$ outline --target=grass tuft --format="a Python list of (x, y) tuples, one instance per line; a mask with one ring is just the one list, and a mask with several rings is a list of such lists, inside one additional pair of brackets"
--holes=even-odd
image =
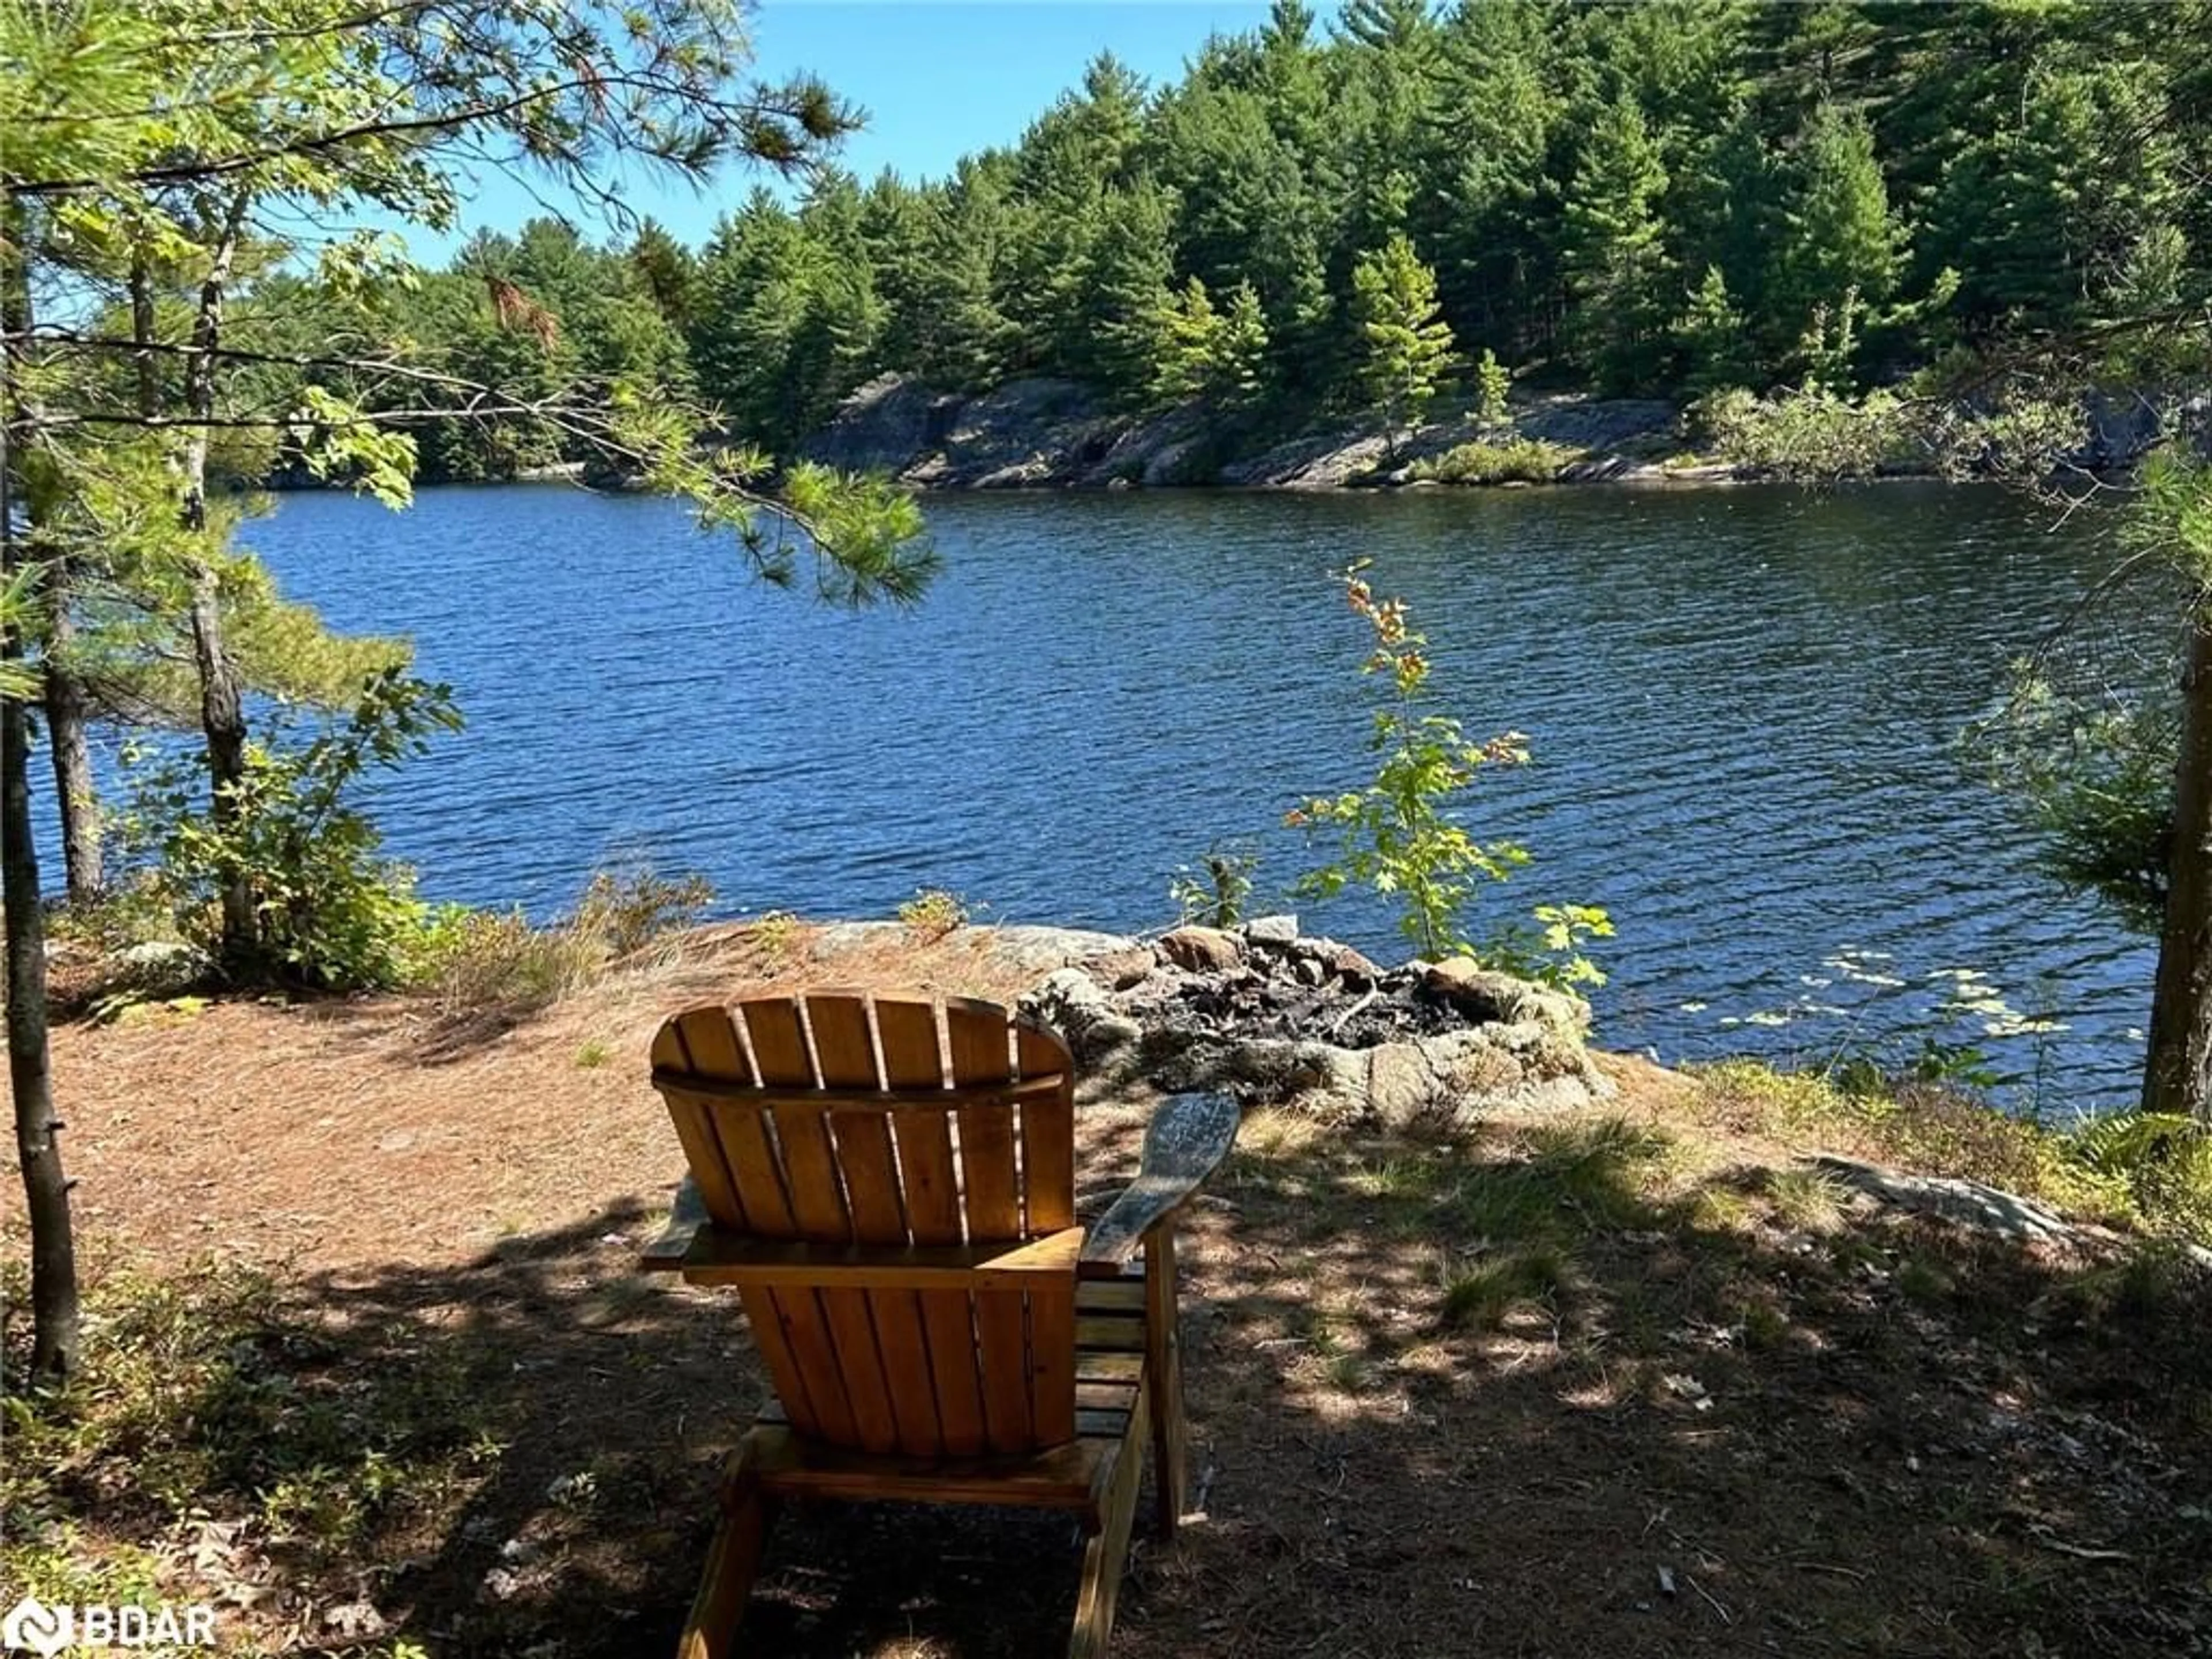
[(802, 926), (796, 915), (789, 911), (776, 910), (765, 913), (752, 922), (749, 933), (751, 942), (770, 960), (779, 963), (790, 957), (797, 946)]
[(1447, 1265), (1437, 1322), (1446, 1330), (1478, 1332), (1495, 1330), (1515, 1311), (1534, 1305), (1555, 1315), (1571, 1279), (1571, 1264), (1565, 1252), (1551, 1245), (1533, 1245), (1508, 1251), (1477, 1261)]
[(1778, 1221), (1793, 1231), (1826, 1234), (1835, 1231), (1843, 1223), (1848, 1189), (1833, 1176), (1818, 1170), (1802, 1166), (1769, 1170), (1764, 1180), (1764, 1192)]

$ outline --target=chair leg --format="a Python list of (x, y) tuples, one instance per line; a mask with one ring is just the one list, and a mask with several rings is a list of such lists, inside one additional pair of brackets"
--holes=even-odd
[(1174, 1233), (1171, 1223), (1158, 1227), (1146, 1237), (1146, 1345), (1158, 1534), (1163, 1540), (1173, 1537), (1188, 1501), (1188, 1431), (1184, 1416)]
[(750, 1440), (746, 1441), (732, 1458), (721, 1495), (723, 1516), (713, 1538), (701, 1583), (679, 1640), (678, 1659), (726, 1659), (736, 1651), (736, 1638), (777, 1507), (777, 1500), (763, 1492), (750, 1467)]
[(1112, 1627), (1117, 1595), (1126, 1564), (1142, 1468), (1141, 1447), (1146, 1429), (1147, 1406), (1141, 1396), (1114, 1462), (1100, 1505), (1100, 1526), (1086, 1544), (1078, 1601), (1066, 1659), (1104, 1659)]

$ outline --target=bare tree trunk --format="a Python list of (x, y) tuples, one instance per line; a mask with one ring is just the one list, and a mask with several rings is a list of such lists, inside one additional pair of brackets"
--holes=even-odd
[(2145, 1110), (2187, 1115), (2212, 1123), (2212, 612), (2201, 605), (2193, 615), (2184, 684), (2184, 716), (2175, 790), (2175, 831), (2169, 872), (2169, 890), (2157, 971), (2142, 1097)]
[(129, 278), (132, 321), (132, 338), (140, 349), (134, 352), (136, 403), (139, 414), (150, 417), (155, 414), (158, 404), (158, 386), (155, 353), (149, 349), (155, 333), (155, 305), (149, 263), (143, 252), (134, 252)]
[(100, 803), (92, 774), (87, 729), (87, 700), (82, 682), (70, 664), (76, 631), (67, 562), (57, 559), (46, 570), (42, 594), (45, 612), (44, 701), (56, 787), (67, 894), (72, 901), (88, 901), (97, 896), (105, 882)]
[[(4, 906), (6, 1030), (17, 1148), (32, 1241), (33, 1377), (57, 1381), (74, 1369), (79, 1348), (80, 1315), (68, 1181), (64, 1174), (52, 1096), (43, 911), (30, 807), (28, 710), (23, 700), (0, 697), (0, 906)], [(20, 213), (0, 198), (0, 330), (11, 337), (0, 343), (0, 572), (11, 576), (16, 567), (14, 450), (21, 413), (15, 372), (18, 341), (27, 327), (29, 313)], [(24, 646), (18, 629), (0, 630), (0, 660), (21, 662)]]
[[(220, 828), (232, 823), (237, 812), (236, 792), (244, 777), (246, 740), (240, 677), (225, 647), (220, 600), (220, 573), (212, 561), (202, 557), (192, 564), (190, 618), (196, 667), (201, 687), (201, 720), (210, 769), (212, 817)], [(194, 424), (186, 445), (181, 516), (186, 530), (204, 531), (207, 522), (205, 477), (211, 418), (215, 411), (215, 352), (220, 343), (224, 303), (248, 198), (242, 190), (232, 198), (202, 287), (191, 337), (194, 351), (186, 360), (185, 403)], [(235, 972), (252, 973), (260, 956), (260, 932), (250, 884), (240, 879), (227, 884), (222, 895), (224, 963)]]

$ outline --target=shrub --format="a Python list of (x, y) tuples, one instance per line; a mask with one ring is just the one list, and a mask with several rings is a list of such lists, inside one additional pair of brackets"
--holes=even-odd
[(801, 925), (798, 917), (790, 911), (777, 910), (764, 913), (752, 923), (750, 930), (752, 942), (770, 959), (780, 960), (790, 955), (799, 939)]
[(1334, 831), (1337, 855), (1301, 878), (1295, 890), (1320, 900), (1334, 896), (1350, 884), (1364, 885), (1396, 904), (1401, 931), (1425, 957), (1480, 954), (1561, 984), (1601, 977), (1578, 950), (1583, 939), (1612, 932), (1608, 916), (1595, 906), (1547, 907), (1538, 912), (1539, 932), (1516, 926), (1495, 929), (1490, 946), (1478, 947), (1466, 933), (1466, 915), (1481, 885), (1503, 881), (1531, 857), (1525, 848), (1510, 839), (1478, 842), (1449, 812), (1485, 767), (1524, 764), (1529, 757), (1522, 734), (1509, 732), (1479, 744), (1468, 741), (1456, 718), (1423, 712), (1430, 667), (1425, 636), (1412, 630), (1407, 609), (1398, 599), (1377, 599), (1360, 574), (1363, 562), (1340, 577), (1350, 606), (1373, 633), (1373, 648), (1361, 667), (1364, 673), (1387, 677), (1389, 693), (1375, 716), (1370, 749), (1378, 757), (1373, 781), (1364, 787), (1331, 797), (1314, 797), (1286, 814), (1285, 823), (1316, 835)]
[(957, 894), (941, 888), (924, 888), (899, 907), (898, 919), (911, 931), (927, 941), (934, 941), (965, 924), (969, 918), (968, 906)]
[(1516, 437), (1497, 441), (1478, 440), (1457, 447), (1442, 455), (1415, 462), (1411, 473), (1415, 479), (1455, 484), (1492, 485), (1510, 482), (1553, 483), (1566, 466), (1580, 458), (1581, 451), (1540, 439)]
[(2091, 1121), (2066, 1137), (2066, 1151), (2094, 1175), (2123, 1183), (2144, 1222), (2152, 1231), (2212, 1245), (2212, 1129), (2192, 1117), (2130, 1109)]
[(507, 912), (461, 910), (434, 927), (423, 948), (418, 981), (447, 1013), (455, 1015), (499, 1008), (519, 1013), (545, 1007), (587, 981), (601, 964), (596, 951), (563, 926), (536, 928), (519, 909)]
[[(349, 797), (371, 765), (391, 766), (425, 751), (434, 732), (459, 727), (449, 690), (386, 669), (370, 678), (349, 716), (328, 722), (306, 744), (286, 744), (289, 716), (280, 713), (265, 735), (248, 744), (242, 777), (225, 787), (220, 811), (204, 799), (204, 770), (196, 757), (178, 752), (139, 771), (125, 826), (126, 847), (155, 849), (160, 860), (149, 877), (168, 905), (182, 939), (204, 951), (234, 982), (278, 982), (331, 991), (390, 987), (405, 981), (429, 915), (405, 867), (379, 857), (381, 834)], [(254, 919), (251, 939), (225, 939), (222, 897), (234, 887), (246, 893)]]
[(493, 912), (450, 907), (434, 915), (418, 945), (413, 977), (451, 1016), (496, 1010), (512, 1015), (535, 1012), (587, 985), (617, 965), (635, 964), (655, 946), (666, 950), (678, 932), (694, 924), (712, 900), (714, 890), (702, 876), (665, 881), (647, 871), (622, 876), (603, 872), (593, 877), (572, 913), (545, 927), (534, 927), (520, 911)]
[(102, 958), (119, 958), (143, 947), (189, 945), (178, 926), (173, 892), (155, 871), (142, 869), (130, 872), (89, 899), (74, 900), (51, 908), (47, 920), (47, 935), (58, 946), (78, 949)]
[(1236, 927), (1243, 918), (1246, 904), (1254, 884), (1253, 873), (1259, 863), (1258, 854), (1246, 843), (1216, 843), (1201, 856), (1197, 868), (1181, 866), (1170, 878), (1169, 890), (1184, 923), (1224, 928)]
[(1689, 434), (1738, 466), (1782, 479), (1829, 481), (1871, 477), (1884, 470), (1912, 465), (1926, 459), (1905, 406), (1891, 394), (1876, 392), (1856, 403), (1815, 384), (1766, 400), (1736, 387), (1718, 390), (1692, 402), (1685, 416)]
[(565, 927), (591, 943), (603, 962), (621, 963), (651, 946), (666, 944), (675, 933), (695, 924), (714, 900), (714, 889), (704, 877), (696, 872), (674, 880), (661, 879), (647, 869), (623, 876), (603, 871), (593, 877)]

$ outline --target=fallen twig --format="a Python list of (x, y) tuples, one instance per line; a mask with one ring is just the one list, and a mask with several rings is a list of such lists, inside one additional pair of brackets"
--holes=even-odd
[(1872, 1576), (1869, 1572), (1832, 1564), (1812, 1561), (1799, 1561), (1790, 1564), (1802, 1571), (1810, 1571), (1844, 1577), (1858, 1582), (1867, 1582)]
[(1717, 1613), (1725, 1626), (1732, 1626), (1733, 1620), (1729, 1610), (1698, 1583), (1693, 1576), (1686, 1574), (1686, 1582)]
[(2075, 1559), (2094, 1561), (2129, 1561), (2135, 1559), (2130, 1553), (2123, 1550), (2083, 1547), (2071, 1544), (2038, 1532), (2034, 1540), (2045, 1547)]

